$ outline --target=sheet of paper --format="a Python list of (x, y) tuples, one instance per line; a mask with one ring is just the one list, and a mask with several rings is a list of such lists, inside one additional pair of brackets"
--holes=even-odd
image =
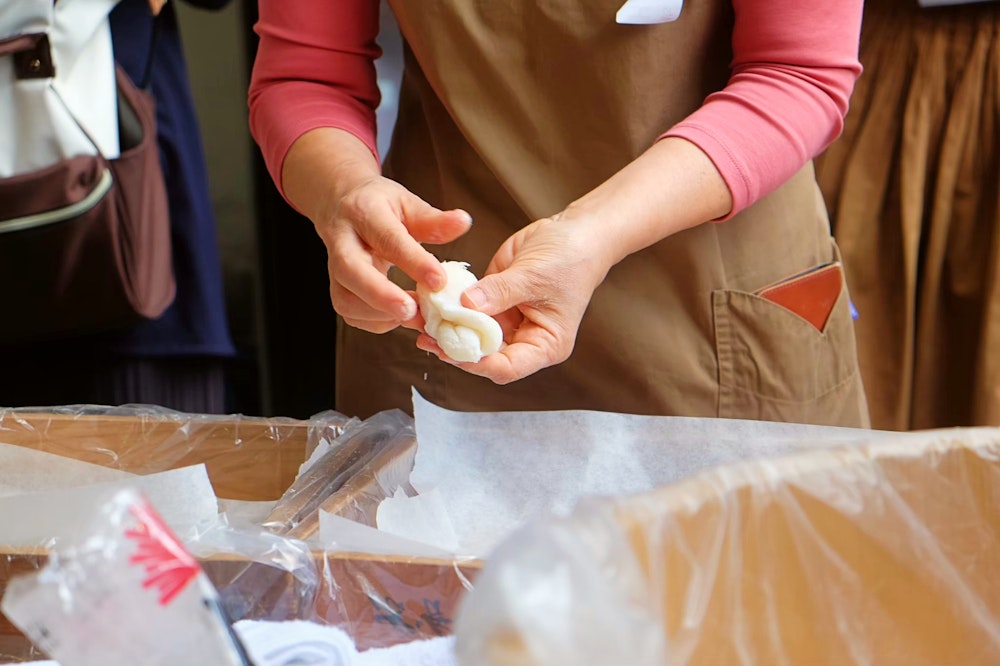
[(393, 497), (388, 498), (381, 502), (377, 510), (376, 521), (379, 530), (410, 540), (434, 545), (448, 552), (457, 552), (459, 546), (456, 534), (450, 520), (449, 512), (439, 491), (433, 488), (413, 497), (408, 497), (402, 489), (398, 489)]
[[(458, 555), (485, 556), (498, 541), (529, 518), (546, 511), (567, 512), (582, 496), (638, 493), (681, 479), (713, 466), (872, 439), (879, 436), (872, 431), (752, 421), (671, 417), (649, 417), (586, 411), (503, 413), (457, 413), (437, 407), (414, 392), (414, 413), (419, 444), (411, 482), (419, 493), (435, 490), (440, 494), (459, 543)], [(446, 549), (448, 544), (433, 544)]]
[(183, 539), (193, 527), (217, 520), (218, 505), (204, 465), (198, 465), (146, 476), (137, 476), (122, 480), (67, 489), (30, 493), (0, 498), (0, 543), (10, 546), (45, 546), (54, 538), (77, 538), (80, 530), (86, 528), (90, 518), (99, 506), (118, 490), (133, 486), (145, 495), (170, 527)]
[[(272, 622), (243, 620), (235, 623), (234, 628), (257, 666), (302, 666), (306, 664), (314, 666), (457, 666), (454, 650), (454, 638), (450, 636), (402, 643), (389, 647), (358, 652), (351, 638), (339, 628), (304, 621)], [(29, 662), (23, 666), (59, 666), (56, 661)]]
[(246, 501), (226, 499), (218, 499), (219, 513), (224, 515), (229, 525), (242, 528), (259, 528), (270, 514), (277, 502), (273, 501)]
[(76, 460), (70, 458), (19, 446), (0, 443), (0, 498), (19, 494), (76, 487), (125, 479), (133, 477), (130, 473)]
[(331, 552), (344, 552), (426, 558), (446, 559), (451, 556), (449, 552), (420, 542), (410, 540), (324, 511), (320, 511), (319, 545), (324, 549)]

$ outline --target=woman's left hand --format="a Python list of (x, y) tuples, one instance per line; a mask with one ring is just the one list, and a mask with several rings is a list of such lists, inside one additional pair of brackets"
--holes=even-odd
[(498, 250), (480, 281), (463, 294), (463, 304), (495, 317), (503, 330), (506, 346), (476, 363), (461, 363), (449, 359), (426, 332), (418, 337), (417, 346), (468, 372), (488, 378), (498, 384), (507, 384), (564, 361), (571, 355), (582, 318), (594, 291), (603, 280), (613, 262), (602, 244), (583, 231), (593, 225), (569, 220), (567, 215), (562, 214), (537, 221), (514, 234)]
[(708, 156), (700, 148), (684, 139), (669, 137), (659, 141), (601, 185), (569, 205), (561, 214), (535, 222), (507, 239), (488, 266), (485, 277), (463, 294), (463, 304), (495, 317), (500, 323), (508, 346), (474, 364), (454, 362), (444, 354), (429, 335), (421, 334), (416, 345), (471, 373), (486, 377), (499, 384), (509, 383), (566, 360), (572, 352), (581, 320), (594, 292), (612, 266), (630, 255), (675, 233), (725, 215), (732, 208), (732, 198), (727, 185)]

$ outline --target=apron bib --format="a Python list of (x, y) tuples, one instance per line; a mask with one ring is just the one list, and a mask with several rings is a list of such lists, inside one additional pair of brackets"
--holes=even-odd
[[(633, 255), (613, 268), (595, 293), (580, 328), (570, 360), (504, 387), (462, 372), (415, 348), (415, 333), (401, 329), (379, 337), (342, 325), (338, 329), (337, 409), (357, 416), (410, 404), (411, 385), (437, 404), (459, 410), (593, 409), (629, 413), (764, 419), (858, 426), (867, 425), (867, 410), (858, 374), (853, 329), (845, 290), (823, 332), (790, 312), (749, 292), (838, 257), (810, 163), (779, 189), (729, 221), (687, 230)], [(479, 276), (503, 241), (524, 225), (558, 212), (641, 154), (661, 133), (697, 109), (707, 95), (724, 87), (729, 75), (732, 7), (722, 0), (692, 0), (676, 22), (658, 25), (618, 25), (614, 18), (622, 0), (392, 0), (406, 46), (399, 116), (385, 172), (435, 206), (469, 210), (475, 221), (472, 230), (455, 242), (432, 250), (442, 259), (468, 261)]]

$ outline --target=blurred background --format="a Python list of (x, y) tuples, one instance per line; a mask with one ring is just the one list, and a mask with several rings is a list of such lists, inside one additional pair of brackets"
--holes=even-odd
[[(228, 411), (251, 414), (305, 417), (333, 406), (335, 316), (329, 302), (325, 249), (309, 223), (284, 202), (270, 179), (248, 129), (246, 93), (257, 41), (252, 29), (256, 16), (256, 3), (251, 0), (236, 0), (218, 12), (203, 11), (181, 2), (175, 2), (193, 93), (202, 131), (222, 259), (228, 316), (237, 352), (228, 376)], [(378, 65), (383, 102), (379, 112), (379, 147), (383, 155), (388, 148), (402, 63), (402, 46), (390, 11), (383, 9), (380, 41), (384, 54)]]
[[(1000, 84), (1000, 3), (993, 1), (925, 8), (896, 0), (866, 0), (860, 55), (865, 71), (855, 88), (842, 137), (816, 160), (818, 179), (844, 259), (852, 298), (860, 314), (856, 324), (860, 362), (875, 428), (898, 430), (1000, 423), (1000, 181), (996, 178), (1000, 161)], [(225, 412), (303, 418), (333, 405), (336, 321), (329, 299), (325, 248), (308, 221), (285, 204), (268, 175), (248, 128), (247, 89), (257, 44), (253, 28), (257, 18), (256, 0), (197, 0), (206, 6), (225, 5), (220, 11), (205, 11), (183, 1), (173, 1), (202, 138), (222, 266), (227, 319), (237, 354), (225, 360)], [(395, 117), (403, 48), (391, 12), (382, 1), (380, 42), (384, 56), (376, 63), (383, 100), (378, 115), (380, 152), (387, 152)], [(16, 398), (5, 400), (0, 381), (0, 404), (13, 405), (26, 376), (43, 389), (59, 386), (34, 366), (56, 367), (65, 374), (68, 361), (84, 360), (83, 378), (106, 371), (101, 361), (62, 349), (63, 359), (54, 359), (48, 346), (31, 355), (7, 354), (22, 365), (20, 378), (7, 367), (4, 379)], [(80, 402), (73, 391), (35, 404)], [(193, 393), (183, 385), (176, 395)]]

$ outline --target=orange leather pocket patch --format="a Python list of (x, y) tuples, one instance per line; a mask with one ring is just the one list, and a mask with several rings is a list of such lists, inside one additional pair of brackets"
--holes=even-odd
[(816, 267), (805, 272), (785, 279), (756, 291), (755, 295), (770, 301), (787, 309), (809, 322), (819, 331), (823, 330), (843, 287), (843, 272), (840, 262), (833, 262)]

